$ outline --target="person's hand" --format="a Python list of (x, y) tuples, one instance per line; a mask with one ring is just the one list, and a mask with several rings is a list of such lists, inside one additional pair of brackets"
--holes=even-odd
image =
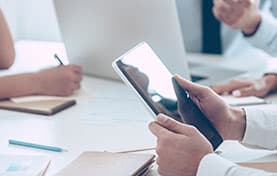
[(245, 130), (245, 122), (246, 124), (245, 114), (244, 110), (240, 108), (233, 108), (226, 104), (224, 100), (210, 88), (193, 83), (184, 79), (177, 75), (175, 78), (181, 86), (188, 92), (190, 97), (193, 101), (199, 108), (209, 119), (221, 135), (225, 140), (242, 140)]
[(56, 96), (68, 96), (73, 94), (75, 90), (79, 89), (80, 87), (80, 83), (82, 79), (82, 72), (81, 67), (80, 67), (76, 65), (69, 65), (67, 66), (61, 66), (49, 69), (44, 70), (37, 73), (38, 87), (38, 94)]
[(269, 74), (257, 80), (252, 81), (246, 80), (234, 80), (224, 84), (212, 86), (212, 88), (216, 93), (221, 94), (231, 94), (236, 97), (241, 97), (254, 96), (263, 98), (264, 97), (270, 92), (277, 88), (277, 75), (271, 74)]
[(260, 0), (214, 0), (214, 5), (213, 12), (216, 18), (221, 21), (233, 28), (242, 30), (245, 34), (250, 34), (254, 32), (261, 21), (261, 16), (259, 8)]
[(157, 143), (156, 152), (158, 156), (157, 161), (159, 174), (163, 176), (195, 176), (200, 162), (202, 158), (208, 154), (213, 152), (213, 148), (207, 139), (194, 127), (188, 125), (182, 124), (164, 115), (160, 114), (157, 118), (157, 122), (150, 123), (149, 127), (151, 131), (157, 138)]

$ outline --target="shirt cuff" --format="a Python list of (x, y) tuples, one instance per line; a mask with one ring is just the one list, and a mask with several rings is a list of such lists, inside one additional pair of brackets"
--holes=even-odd
[(237, 165), (229, 161), (224, 159), (216, 154), (208, 154), (202, 159), (199, 165), (197, 173), (197, 176), (207, 176), (207, 173), (209, 173), (208, 175), (220, 176), (224, 176), (233, 168), (237, 166)]
[(276, 20), (271, 16), (269, 14), (263, 13), (260, 15), (262, 16), (262, 20), (258, 29), (255, 34), (250, 37), (245, 37), (247, 41), (256, 47), (260, 48), (273, 47), (277, 47), (275, 46), (271, 46), (270, 43), (274, 38), (277, 32), (276, 24)]
[(244, 136), (242, 143), (248, 145), (264, 148), (269, 149), (275, 149), (277, 145), (277, 136), (276, 138), (277, 130), (276, 128), (277, 124), (277, 110), (275, 110), (276, 106), (274, 107), (269, 105), (267, 108), (261, 108), (253, 107), (245, 108), (246, 116), (246, 128)]

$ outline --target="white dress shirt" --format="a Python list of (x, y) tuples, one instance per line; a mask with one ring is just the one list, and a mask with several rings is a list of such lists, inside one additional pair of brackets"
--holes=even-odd
[(277, 2), (276, 0), (272, 0), (271, 3), (271, 14), (266, 13), (262, 13), (262, 20), (260, 25), (258, 29), (254, 35), (250, 37), (246, 37), (247, 41), (253, 45), (254, 46), (261, 49), (274, 56), (277, 56), (277, 19), (276, 21), (277, 13)]
[[(247, 121), (246, 124), (246, 129), (243, 141), (242, 142), (243, 144), (262, 148), (271, 149), (269, 150), (277, 149), (277, 109), (269, 111), (269, 110), (253, 108), (245, 108)], [(209, 154), (202, 159), (199, 166), (197, 176), (277, 176), (277, 173), (273, 174), (274, 173), (269, 173), (259, 170), (241, 167), (227, 160), (226, 160), (215, 154)]]
[[(272, 150), (277, 149), (277, 110), (267, 110), (252, 108), (245, 108), (247, 121), (245, 134), (242, 143), (248, 145)], [(241, 167), (227, 160), (226, 160), (215, 154), (209, 154), (202, 159), (199, 166), (197, 176), (277, 176), (277, 173), (269, 173), (259, 170)], [(272, 55), (277, 56), (277, 22), (275, 18), (277, 15), (277, 0), (271, 0), (271, 9), (273, 16), (262, 12), (262, 21), (257, 31), (253, 36), (246, 38), (252, 45), (256, 47), (264, 50)]]

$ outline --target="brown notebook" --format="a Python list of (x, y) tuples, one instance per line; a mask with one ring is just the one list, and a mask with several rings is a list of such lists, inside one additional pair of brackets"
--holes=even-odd
[(43, 100), (39, 101), (21, 102), (19, 103), (8, 100), (0, 101), (0, 109), (4, 109), (8, 110), (17, 111), (23, 112), (30, 113), (45, 115), (52, 115), (76, 104), (76, 101), (74, 100), (62, 99), (58, 99), (56, 100)]
[(146, 172), (150, 167), (154, 161), (155, 156), (150, 154), (124, 154), (120, 153), (98, 152), (86, 152), (82, 154), (74, 161), (59, 173), (55, 176), (90, 176), (94, 175), (113, 176), (138, 176)]

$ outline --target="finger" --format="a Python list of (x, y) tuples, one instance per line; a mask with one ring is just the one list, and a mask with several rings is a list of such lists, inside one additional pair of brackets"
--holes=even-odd
[(70, 79), (75, 83), (80, 83), (82, 79), (82, 75), (75, 72), (70, 72)]
[(77, 73), (81, 74), (82, 72), (82, 68), (80, 66), (76, 65), (68, 65), (68, 68)]
[(227, 6), (228, 4), (228, 7), (232, 8), (240, 2), (237, 0), (223, 0), (223, 1)]
[(200, 95), (206, 94), (206, 87), (199, 85), (187, 80), (183, 79), (181, 76), (178, 75), (174, 76), (174, 77), (180, 85), (183, 88), (187, 91), (188, 91), (189, 94), (197, 95), (202, 96)]
[(251, 4), (250, 0), (225, 0), (226, 3), (231, 7), (232, 15), (230, 15), (231, 19), (231, 20), (236, 21), (242, 16), (245, 11), (245, 9), (249, 7)]
[(239, 6), (247, 8), (250, 7), (253, 2), (252, 0), (237, 0), (239, 5)]
[(253, 83), (250, 81), (246, 81), (235, 80), (231, 81), (225, 84), (217, 85), (211, 87), (216, 93), (221, 94), (225, 93), (226, 92), (232, 92), (237, 89), (239, 89), (250, 86)]
[(265, 89), (266, 89), (266, 81), (263, 79), (255, 81), (254, 82), (253, 88), (254, 87), (256, 91), (261, 91)]
[(166, 176), (168, 174), (162, 167), (158, 167), (157, 170), (159, 175), (162, 176)]
[(255, 96), (257, 91), (255, 90), (254, 86), (251, 86), (237, 90), (233, 91), (232, 94), (233, 96), (238, 97), (244, 97), (251, 96)]
[[(229, 4), (229, 10), (227, 11), (225, 9), (221, 9), (222, 11), (222, 17), (224, 22), (231, 27), (235, 29), (240, 28), (240, 20), (242, 19), (246, 9), (241, 3), (236, 3), (232, 2), (234, 3)], [(225, 10), (226, 12), (224, 12)]]
[(152, 122), (149, 124), (149, 128), (150, 130), (153, 134), (154, 135), (158, 138), (159, 138), (166, 135), (172, 135), (173, 133), (165, 128), (161, 126), (161, 125), (156, 122)]
[(159, 165), (161, 164), (161, 160), (159, 156), (158, 156), (156, 160), (156, 164)]
[(223, 19), (219, 13), (216, 7), (213, 7), (212, 12), (213, 10), (213, 13), (217, 20), (222, 21), (223, 21)]
[(243, 2), (240, 0), (224, 0), (225, 4), (226, 2), (229, 6), (233, 6), (241, 3)]
[(75, 79), (74, 79), (76, 83), (80, 83), (82, 80), (82, 75), (78, 74), (76, 74), (75, 77)]
[(71, 88), (67, 90), (62, 93), (64, 97), (65, 96), (71, 96), (73, 94), (74, 90), (75, 89)]
[(157, 117), (157, 122), (164, 127), (169, 130), (175, 132), (179, 134), (190, 135), (191, 133), (191, 129), (186, 125), (176, 121), (169, 117), (163, 114), (159, 114)]
[(83, 72), (82, 67), (78, 67), (80, 66), (74, 68), (74, 72), (79, 74), (83, 74)]
[(221, 14), (228, 14), (232, 13), (232, 8), (229, 4), (224, 1), (220, 1), (216, 4), (215, 5), (220, 13)]
[(232, 13), (232, 9), (230, 8), (220, 7), (218, 11), (219, 11), (218, 13), (220, 17), (218, 18), (222, 19), (221, 21), (229, 25), (230, 25), (233, 14)]
[(75, 82), (74, 80), (74, 84), (76, 84), (80, 85), (81, 83), (81, 81), (80, 80), (76, 80)]
[(228, 10), (224, 10), (226, 5), (226, 3), (222, 0), (214, 0), (214, 2), (213, 11), (214, 15), (218, 20), (223, 21), (225, 22), (223, 17), (227, 11)]
[(81, 87), (80, 83), (75, 83), (74, 86), (74, 90), (77, 90), (81, 88)]

